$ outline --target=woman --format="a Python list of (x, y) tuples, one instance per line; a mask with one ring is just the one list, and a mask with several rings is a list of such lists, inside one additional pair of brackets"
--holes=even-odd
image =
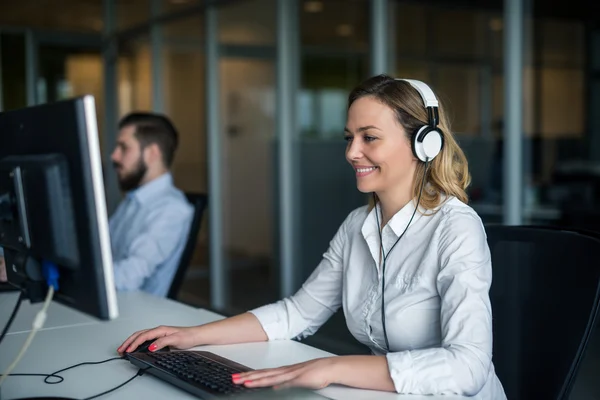
[(251, 387), (272, 386), (301, 386), (320, 389), (332, 383), (361, 388), (403, 393), (480, 395), (484, 399), (506, 399), (492, 364), (492, 316), (488, 293), (491, 282), (491, 260), (482, 221), (468, 205), (465, 191), (470, 179), (465, 157), (452, 135), (448, 122), (432, 91), (422, 82), (395, 79), (382, 75), (367, 79), (350, 94), (345, 136), (347, 141), (346, 158), (355, 171), (358, 189), (365, 193), (373, 193), (373, 204), (356, 209), (343, 222), (318, 267), (294, 296), (228, 319), (196, 327), (160, 327), (135, 333), (119, 347), (118, 352), (132, 351), (144, 341), (157, 338), (150, 350), (156, 350), (168, 345), (180, 349), (207, 344), (222, 344), (286, 339), (313, 334), (339, 307), (343, 307), (348, 327), (356, 339), (371, 348), (373, 355), (324, 358), (286, 367), (248, 372), (232, 377), (233, 382)]

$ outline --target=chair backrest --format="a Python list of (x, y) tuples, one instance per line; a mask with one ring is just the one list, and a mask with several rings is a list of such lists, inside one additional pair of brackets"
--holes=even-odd
[(584, 207), (580, 205), (565, 205), (561, 207), (561, 217), (559, 222), (561, 226), (571, 229), (581, 229), (592, 230), (596, 232), (600, 232), (600, 212), (597, 208), (597, 206), (593, 208)]
[(188, 200), (194, 209), (193, 218), (191, 222), (190, 229), (186, 243), (182, 252), (181, 258), (167, 295), (168, 298), (176, 300), (180, 289), (183, 283), (184, 278), (192, 258), (196, 244), (202, 220), (203, 213), (207, 203), (207, 196), (204, 194), (187, 192), (185, 194)]
[(599, 304), (600, 259), (600, 236), (577, 231), (544, 227), (487, 225), (486, 229), (492, 257), (493, 279), (490, 295), (493, 313), (494, 352), (493, 360), (496, 371), (509, 399), (568, 399), (578, 370), (594, 326)]

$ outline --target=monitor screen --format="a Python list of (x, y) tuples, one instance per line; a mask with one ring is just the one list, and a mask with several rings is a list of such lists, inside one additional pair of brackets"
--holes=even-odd
[(33, 302), (42, 301), (48, 286), (42, 268), (50, 263), (57, 268), (59, 276), (54, 298), (61, 303), (102, 319), (115, 319), (118, 314), (109, 235), (94, 98), (90, 95), (78, 98), (6, 112), (0, 114), (0, 245), (4, 253), (9, 283), (24, 291), (27, 298)]

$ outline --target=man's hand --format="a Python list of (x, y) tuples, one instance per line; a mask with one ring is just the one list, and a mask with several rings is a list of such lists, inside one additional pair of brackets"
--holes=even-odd
[(0, 256), (0, 282), (7, 282), (7, 274), (6, 270), (5, 261), (4, 257)]

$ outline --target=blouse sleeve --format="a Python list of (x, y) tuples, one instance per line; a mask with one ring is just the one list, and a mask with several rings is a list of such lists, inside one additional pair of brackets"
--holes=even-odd
[(257, 317), (267, 335), (269, 340), (301, 338), (314, 334), (341, 306), (342, 296), (343, 251), (347, 238), (347, 228), (354, 213), (351, 213), (342, 224), (331, 241), (328, 249), (325, 253), (322, 260), (301, 288), (292, 296), (271, 304), (254, 309), (250, 311)]
[(447, 219), (439, 237), (439, 256), (440, 268), (436, 282), (441, 301), (441, 347), (388, 353), (387, 358), (389, 371), (398, 393), (475, 395), (481, 390), (487, 379), (490, 370), (492, 354), (492, 316), (489, 292), (492, 278), (491, 257), (483, 226), (478, 216), (462, 212), (458, 212)]

